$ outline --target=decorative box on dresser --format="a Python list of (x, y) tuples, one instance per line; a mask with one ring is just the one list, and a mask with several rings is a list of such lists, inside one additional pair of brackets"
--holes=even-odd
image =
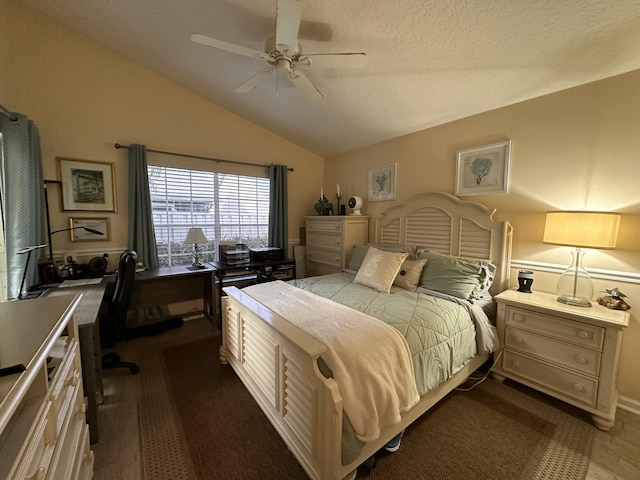
[(88, 426), (86, 422), (78, 332), (74, 314), (82, 295), (66, 295), (30, 300), (12, 301), (0, 303), (0, 424), (0, 479), (21, 479), (64, 480), (91, 479), (93, 475), (93, 455), (90, 449)]
[(347, 266), (354, 245), (367, 243), (369, 234), (369, 217), (362, 215), (350, 215), (346, 216), (311, 216), (305, 217), (306, 235), (306, 267), (308, 276), (316, 276), (339, 272)]
[(623, 328), (629, 324), (629, 313), (622, 311), (608, 309), (594, 302), (591, 307), (571, 306), (557, 302), (556, 295), (541, 292), (525, 293), (509, 290), (496, 296), (497, 308), (497, 327), (503, 349), (502, 354), (493, 370), (494, 379), (502, 380), (506, 377), (536, 389), (589, 412), (596, 426), (605, 431), (610, 429), (614, 424), (618, 395), (616, 388), (616, 379)]

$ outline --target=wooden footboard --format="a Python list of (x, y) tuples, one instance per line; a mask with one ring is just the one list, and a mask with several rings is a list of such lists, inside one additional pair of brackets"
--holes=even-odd
[(341, 458), (342, 421), (343, 417), (342, 398), (335, 380), (323, 376), (318, 367), (318, 359), (327, 348), (308, 334), (269, 310), (235, 287), (223, 288), (228, 297), (223, 298), (222, 345), (220, 352), (221, 362), (230, 364), (311, 479), (342, 479), (457, 386), (487, 360), (488, 356), (476, 357), (451, 379), (422, 397), (418, 405), (404, 415), (400, 423), (383, 429), (379, 439), (366, 444), (357, 459), (348, 465), (342, 465)]

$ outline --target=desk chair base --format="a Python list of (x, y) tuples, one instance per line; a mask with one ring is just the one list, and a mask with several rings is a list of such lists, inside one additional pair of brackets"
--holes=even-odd
[(140, 370), (139, 366), (132, 362), (125, 362), (121, 361), (120, 356), (115, 353), (116, 352), (112, 352), (102, 356), (102, 369), (128, 368), (131, 374), (137, 374)]

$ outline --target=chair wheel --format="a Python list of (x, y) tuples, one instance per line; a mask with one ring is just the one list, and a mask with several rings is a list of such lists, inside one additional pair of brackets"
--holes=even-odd
[(129, 368), (131, 374), (135, 374), (139, 373), (140, 369), (137, 365)]

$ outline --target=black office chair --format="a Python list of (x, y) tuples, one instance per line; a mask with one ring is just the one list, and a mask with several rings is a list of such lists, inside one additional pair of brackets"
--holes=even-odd
[[(118, 264), (116, 281), (112, 296), (107, 304), (106, 312), (99, 318), (101, 345), (102, 349), (114, 347), (120, 340), (125, 338), (126, 330), (127, 311), (134, 283), (137, 259), (137, 253), (133, 250), (126, 250), (121, 255)], [(128, 368), (133, 375), (139, 372), (139, 366), (132, 362), (123, 362), (115, 352), (110, 352), (102, 356), (102, 369), (123, 368)]]

